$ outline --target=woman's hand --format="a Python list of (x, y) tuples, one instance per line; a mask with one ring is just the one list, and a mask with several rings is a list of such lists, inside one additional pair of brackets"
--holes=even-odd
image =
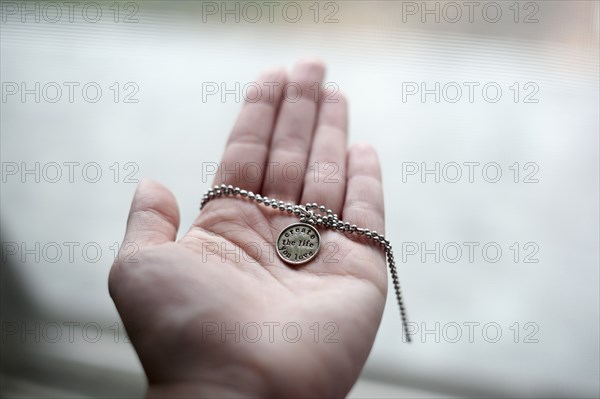
[[(177, 200), (165, 186), (146, 180), (139, 185), (132, 203), (123, 245), (133, 243), (139, 248), (134, 263), (122, 261), (113, 264), (109, 281), (110, 292), (150, 381), (148, 397), (204, 396), (317, 397), (344, 397), (357, 379), (372, 346), (383, 313), (387, 287), (386, 261), (380, 248), (335, 231), (320, 228), (321, 250), (316, 259), (299, 266), (287, 265), (276, 255), (274, 244), (281, 230), (299, 218), (240, 198), (220, 198), (209, 201), (182, 240), (175, 241), (180, 222)], [(324, 67), (319, 61), (299, 61), (290, 76), (289, 96), (296, 97), (294, 87), (302, 87), (302, 98), (284, 98), (284, 85), (289, 81), (283, 69), (265, 72), (257, 83), (264, 90), (247, 94), (255, 102), (245, 102), (226, 147), (215, 184), (227, 184), (293, 204), (318, 203), (332, 209), (342, 220), (384, 233), (384, 211), (380, 168), (375, 151), (368, 145), (355, 145), (347, 151), (347, 105), (343, 96), (327, 90), (315, 98), (315, 87), (322, 87)]]

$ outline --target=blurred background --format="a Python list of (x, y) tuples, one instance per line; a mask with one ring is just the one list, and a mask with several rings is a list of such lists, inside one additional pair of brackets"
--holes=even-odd
[(374, 348), (351, 397), (599, 397), (599, 2), (591, 1), (406, 2), (402, 1), (194, 2), (1, 2), (1, 94), (0, 119), (2, 175), (1, 202), (1, 397), (142, 397), (146, 386), (142, 370), (107, 291), (108, 272), (122, 236), (132, 194), (140, 178), (149, 177), (163, 182), (177, 195), (182, 215), (182, 233), (197, 215), (198, 201), (213, 179), (205, 166), (217, 163), (247, 87), (266, 66), (291, 66), (299, 58), (316, 55), (328, 64), (327, 84), (346, 93), (350, 106), (350, 142), (368, 140), (378, 149), (383, 167), (388, 237), (394, 245), (415, 344), (403, 344), (392, 289)]

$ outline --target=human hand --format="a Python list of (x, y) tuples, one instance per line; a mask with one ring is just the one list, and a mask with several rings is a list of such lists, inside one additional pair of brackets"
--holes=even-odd
[[(178, 206), (172, 193), (161, 184), (144, 180), (139, 186), (132, 202), (124, 243), (133, 243), (139, 248), (135, 263), (124, 262), (121, 258), (112, 267), (109, 279), (110, 292), (149, 380), (148, 397), (249, 397), (339, 397), (347, 394), (357, 379), (371, 348), (382, 316), (387, 290), (387, 276), (384, 254), (381, 248), (339, 232), (321, 228), (321, 252), (334, 248), (329, 257), (323, 254), (301, 266), (288, 265), (275, 256), (274, 243), (283, 228), (298, 221), (297, 217), (238, 198), (219, 198), (208, 202), (187, 233), (177, 242), (176, 237), (180, 222)], [(384, 233), (384, 210), (380, 168), (375, 150), (364, 143), (347, 150), (347, 104), (342, 95), (328, 91), (318, 102), (314, 98), (315, 81), (321, 88), (325, 71), (321, 62), (305, 60), (295, 66), (289, 79), (302, 87), (302, 97), (298, 102), (284, 101), (283, 89), (288, 79), (284, 70), (273, 70), (263, 74), (257, 83), (277, 82), (272, 99), (263, 93), (259, 102), (245, 102), (226, 146), (221, 164), (226, 170), (243, 169), (245, 165), (275, 165), (268, 169), (262, 166), (258, 179), (249, 179), (242, 173), (217, 173), (215, 184), (231, 185), (293, 204), (316, 203), (329, 207), (345, 221)], [(336, 182), (324, 181), (325, 173), (316, 174), (306, 168), (317, 163), (321, 166), (331, 163), (337, 166)], [(284, 177), (283, 168), (291, 162), (300, 165), (306, 177), (297, 181)], [(263, 337), (255, 343), (257, 324)], [(296, 326), (286, 332), (281, 329), (290, 323)], [(246, 332), (252, 338), (244, 337), (242, 329), (250, 325)]]

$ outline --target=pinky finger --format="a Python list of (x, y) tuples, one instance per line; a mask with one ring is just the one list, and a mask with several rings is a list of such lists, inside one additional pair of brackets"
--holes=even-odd
[(384, 221), (384, 205), (381, 172), (378, 157), (373, 147), (368, 144), (359, 143), (352, 146), (348, 153), (347, 176), (347, 184), (345, 202), (342, 214), (343, 220), (362, 228), (366, 228), (384, 235), (385, 224)]

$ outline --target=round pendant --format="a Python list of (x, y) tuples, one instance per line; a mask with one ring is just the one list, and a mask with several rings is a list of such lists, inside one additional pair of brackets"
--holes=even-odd
[(308, 224), (302, 223), (295, 223), (282, 230), (277, 240), (276, 245), (277, 252), (280, 258), (287, 263), (296, 265), (306, 263), (315, 257), (319, 250), (320, 246), (320, 236), (316, 228)]

